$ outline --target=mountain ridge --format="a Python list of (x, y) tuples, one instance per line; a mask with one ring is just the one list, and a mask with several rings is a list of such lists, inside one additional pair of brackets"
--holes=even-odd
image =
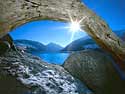
[(59, 45), (55, 43), (52, 43), (52, 42), (46, 45), (45, 45), (42, 43), (36, 41), (21, 39), (17, 40), (14, 40), (15, 45), (18, 47), (24, 48), (23, 49), (27, 52), (31, 52), (29, 53), (36, 52), (40, 52), (38, 53), (43, 52), (55, 52), (59, 51), (64, 47), (62, 47)]
[(53, 52), (59, 52), (62, 48), (63, 50), (63, 47), (55, 43), (51, 42), (50, 43), (46, 45), (46, 51)]

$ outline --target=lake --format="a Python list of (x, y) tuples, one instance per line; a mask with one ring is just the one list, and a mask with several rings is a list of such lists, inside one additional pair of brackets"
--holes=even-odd
[(67, 58), (68, 58), (69, 54), (70, 53), (41, 53), (39, 56), (43, 61), (54, 64), (62, 65)]

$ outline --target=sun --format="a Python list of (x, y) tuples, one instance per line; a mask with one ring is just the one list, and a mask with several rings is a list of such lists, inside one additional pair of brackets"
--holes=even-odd
[(81, 27), (78, 21), (74, 21), (70, 23), (69, 27), (69, 31), (73, 32), (77, 32), (81, 30)]
[(75, 33), (79, 32), (80, 31), (84, 31), (80, 28), (85, 25), (81, 25), (81, 22), (85, 19), (87, 18), (85, 17), (84, 17), (79, 20), (77, 19), (73, 20), (73, 19), (70, 13), (68, 12), (69, 17), (70, 19), (69, 26), (66, 28), (70, 29), (67, 31), (71, 32), (71, 41), (72, 41), (75, 35)]

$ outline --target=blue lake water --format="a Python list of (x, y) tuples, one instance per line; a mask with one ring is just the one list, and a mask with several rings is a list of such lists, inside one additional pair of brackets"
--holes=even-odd
[(69, 54), (70, 53), (42, 53), (39, 55), (43, 61), (54, 64), (62, 65), (67, 58), (68, 58)]

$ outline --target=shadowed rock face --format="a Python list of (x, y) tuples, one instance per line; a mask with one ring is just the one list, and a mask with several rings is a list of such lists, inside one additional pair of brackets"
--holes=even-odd
[[(61, 67), (62, 66), (49, 64), (42, 61), (38, 58), (26, 53), (22, 53), (23, 56), (21, 56), (15, 51), (11, 50), (5, 53), (4, 55), (0, 56), (0, 83), (1, 81), (5, 81), (0, 84), (0, 88), (4, 83), (4, 85), (3, 89), (1, 87), (0, 89), (0, 92), (2, 92), (2, 89), (5, 93), (3, 94), (92, 94), (80, 81), (76, 79), (72, 76), (65, 70)], [(14, 82), (12, 86), (11, 88), (8, 84), (12, 84), (10, 81)], [(19, 84), (20, 81), (23, 85)], [(6, 92), (10, 92), (11, 93), (6, 93)], [(6, 76), (3, 76), (4, 75)], [(3, 79), (4, 77), (4, 80)], [(5, 88), (6, 87), (8, 88)]]
[(16, 49), (13, 43), (13, 40), (9, 34), (5, 35), (4, 37), (0, 38), (0, 55), (2, 55), (3, 54), (11, 48), (14, 49)]
[(0, 93), (3, 94), (31, 94), (31, 92), (29, 88), (28, 88), (17, 80), (15, 77), (13, 77), (10, 75), (3, 73), (0, 72)]
[(90, 50), (86, 50), (86, 51), (77, 52), (72, 54), (65, 62), (63, 66), (68, 71), (74, 76), (78, 78), (83, 82), (85, 82), (88, 87), (92, 89), (95, 93), (96, 94), (121, 94), (125, 93), (124, 87), (125, 89), (124, 81), (120, 80), (119, 76), (115, 71), (112, 65), (112, 61), (104, 54), (100, 52)]

